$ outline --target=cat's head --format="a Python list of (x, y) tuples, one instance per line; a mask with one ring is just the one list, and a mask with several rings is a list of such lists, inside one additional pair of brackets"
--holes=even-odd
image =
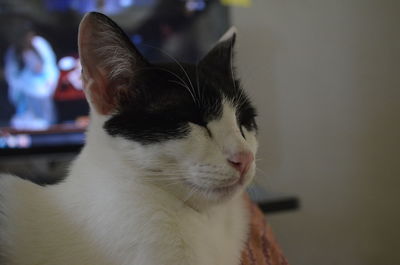
[(234, 75), (232, 63), (235, 38), (235, 31), (231, 29), (197, 65), (179, 63), (171, 58), (172, 63), (160, 64), (152, 64), (145, 59), (116, 24), (104, 15), (97, 13), (90, 13), (82, 20), (79, 31), (79, 49), (83, 72), (84, 85), (91, 108), (91, 116), (103, 117), (102, 128), (112, 144), (126, 163), (140, 173), (142, 180), (172, 192), (181, 199), (193, 205), (201, 203), (214, 203), (223, 201), (242, 191), (255, 175), (255, 157), (257, 148), (255, 110)]

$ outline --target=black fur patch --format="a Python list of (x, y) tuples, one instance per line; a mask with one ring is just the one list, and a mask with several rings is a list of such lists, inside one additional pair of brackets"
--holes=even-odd
[(238, 124), (249, 130), (256, 130), (254, 118), (256, 114), (249, 100), (240, 87), (239, 81), (235, 80), (233, 86), (232, 75), (224, 76), (214, 72), (213, 66), (181, 64), (172, 64), (159, 64), (142, 70), (136, 76), (132, 96), (121, 101), (118, 112), (105, 123), (104, 128), (112, 136), (118, 135), (143, 144), (151, 144), (173, 139), (178, 139), (187, 136), (190, 132), (189, 122), (202, 126), (206, 128), (209, 121), (221, 118), (223, 100), (227, 100), (237, 107)]
[[(119, 135), (143, 144), (147, 144), (185, 137), (189, 134), (190, 130), (188, 122), (194, 123), (204, 127), (210, 119), (218, 118), (221, 113), (221, 95), (217, 93), (212, 93), (199, 90), (197, 81), (193, 80), (195, 73), (193, 66), (185, 65), (181, 65), (186, 72), (183, 71), (179, 65), (169, 64), (159, 64), (145, 69), (141, 69), (136, 75), (132, 96), (120, 103), (117, 113), (105, 123), (104, 127), (109, 134), (114, 136)], [(210, 106), (211, 101), (214, 105)]]

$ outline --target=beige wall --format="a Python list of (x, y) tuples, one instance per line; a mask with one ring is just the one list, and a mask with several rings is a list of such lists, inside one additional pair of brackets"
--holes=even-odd
[(371, 265), (382, 264), (395, 265), (400, 263), (400, 167), (400, 0), (370, 0), (254, 0), (252, 8), (234, 8), (233, 13), (233, 23), (239, 28), (238, 49), (238, 68), (246, 86), (258, 106), (260, 131), (259, 181), (271, 189), (298, 194), (302, 204), (301, 211), (272, 215), (270, 221), (291, 263), (298, 265), (332, 264)]

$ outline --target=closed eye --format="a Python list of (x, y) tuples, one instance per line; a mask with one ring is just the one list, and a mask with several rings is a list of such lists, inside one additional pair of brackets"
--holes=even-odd
[(248, 108), (244, 108), (240, 110), (238, 117), (238, 123), (240, 127), (244, 127), (249, 131), (257, 130), (257, 126), (255, 120), (255, 119), (257, 115), (255, 109), (250, 106), (246, 107)]
[(206, 125), (205, 128), (210, 138), (214, 137), (213, 136), (211, 131)]
[(245, 127), (246, 129), (250, 131), (258, 129), (257, 128), (255, 120), (255, 117), (253, 117), (247, 120), (242, 122), (241, 126)]
[(241, 134), (244, 139), (246, 139), (243, 129), (244, 126), (240, 125), (240, 128), (239, 126)]
[(206, 131), (207, 135), (211, 138), (213, 137), (211, 130), (209, 129), (206, 123), (200, 122), (196, 122), (192, 121), (190, 122), (200, 127)]

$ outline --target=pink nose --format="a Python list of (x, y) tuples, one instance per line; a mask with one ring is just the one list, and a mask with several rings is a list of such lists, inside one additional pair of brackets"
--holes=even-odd
[(231, 156), (227, 159), (230, 165), (240, 172), (241, 177), (242, 177), (247, 173), (250, 168), (251, 165), (254, 160), (254, 156), (253, 153), (249, 152), (240, 152)]

